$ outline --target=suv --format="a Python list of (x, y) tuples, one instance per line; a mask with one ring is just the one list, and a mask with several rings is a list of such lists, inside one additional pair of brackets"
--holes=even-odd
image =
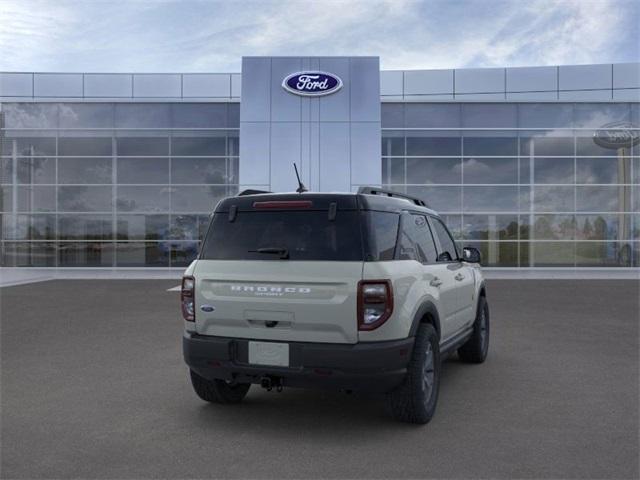
[(253, 383), (278, 391), (285, 387), (319, 387), (385, 393), (391, 414), (400, 421), (426, 424), (433, 416), (437, 404), (442, 358), (455, 350), (463, 361), (479, 364), (486, 359), (489, 337), (489, 312), (478, 250), (464, 247), (461, 257), (443, 220), (420, 199), (365, 186), (356, 193), (272, 193), (249, 191), (220, 201), (215, 210), (198, 258), (188, 267), (182, 280), (181, 301), (184, 324), (183, 351), (196, 394), (204, 400), (216, 403), (240, 403)]

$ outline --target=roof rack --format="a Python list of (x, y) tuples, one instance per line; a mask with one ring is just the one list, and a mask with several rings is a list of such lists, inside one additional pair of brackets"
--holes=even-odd
[(409, 201), (419, 206), (428, 208), (428, 205), (421, 199), (405, 194), (394, 191), (368, 186), (363, 186), (358, 189), (358, 194), (364, 194), (377, 195), (404, 199)]
[(245, 189), (236, 196), (245, 196), (250, 195), (265, 194), (272, 193), (274, 192), (260, 190), (252, 189)]

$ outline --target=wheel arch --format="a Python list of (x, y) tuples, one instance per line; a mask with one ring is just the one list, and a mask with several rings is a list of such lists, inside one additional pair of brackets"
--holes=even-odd
[(485, 297), (486, 299), (486, 287), (484, 279), (480, 284), (478, 288), (478, 297)]
[(409, 336), (415, 336), (418, 329), (421, 323), (427, 323), (432, 325), (438, 334), (439, 339), (441, 336), (441, 328), (439, 315), (436, 305), (431, 301), (425, 301), (418, 309), (413, 319), (410, 331)]

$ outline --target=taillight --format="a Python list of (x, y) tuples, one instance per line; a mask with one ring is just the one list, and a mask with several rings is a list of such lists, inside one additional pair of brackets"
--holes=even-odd
[(358, 283), (358, 329), (366, 331), (376, 329), (386, 321), (391, 315), (393, 311), (393, 294), (391, 282), (388, 280), (363, 280)]
[(181, 297), (181, 307), (184, 320), (189, 321), (195, 321), (195, 301), (194, 297), (195, 287), (195, 278), (191, 276), (186, 276), (182, 278)]

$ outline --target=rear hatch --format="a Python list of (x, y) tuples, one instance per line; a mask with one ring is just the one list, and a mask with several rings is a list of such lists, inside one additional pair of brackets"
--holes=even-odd
[(266, 195), (227, 199), (216, 209), (194, 272), (196, 280), (196, 331), (203, 335), (285, 341), (348, 343), (357, 343), (357, 283), (362, 278), (363, 256), (359, 214), (354, 196), (308, 195), (284, 196)]

